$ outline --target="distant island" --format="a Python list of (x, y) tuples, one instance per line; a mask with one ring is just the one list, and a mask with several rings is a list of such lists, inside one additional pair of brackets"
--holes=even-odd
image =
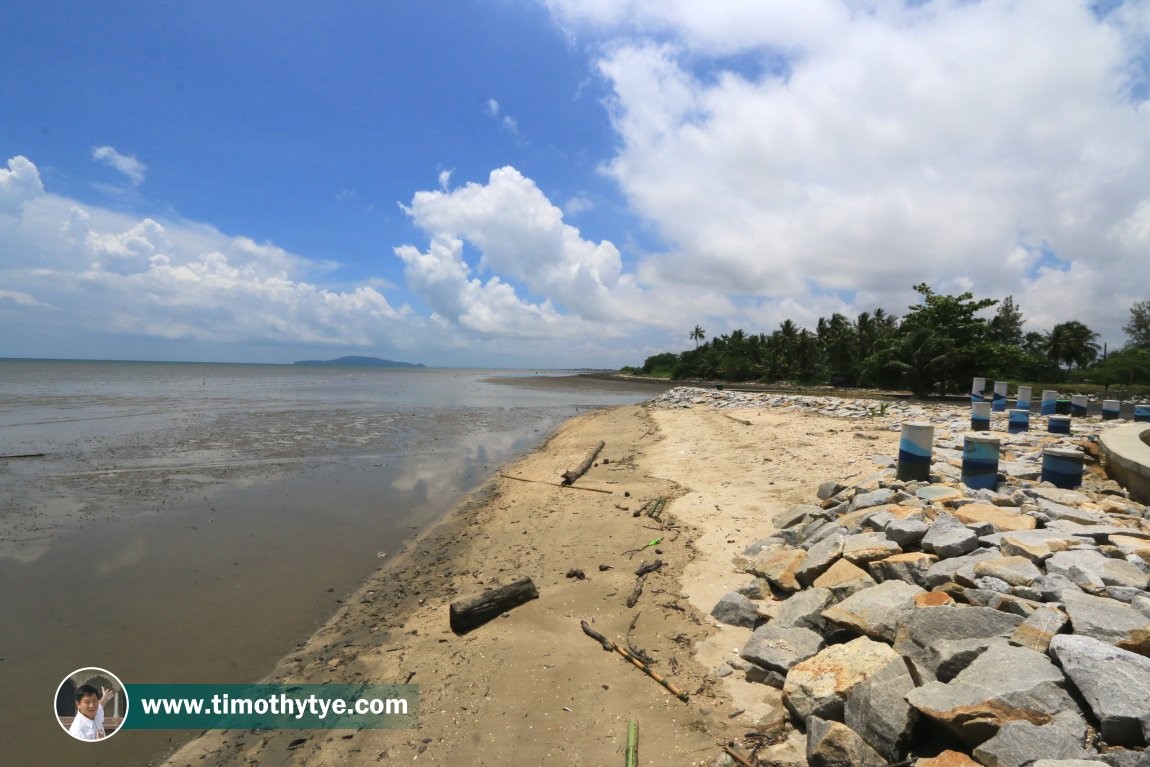
[(366, 367), (401, 367), (422, 368), (427, 366), (421, 363), (412, 363), (396, 361), (364, 356), (345, 356), (336, 359), (328, 360), (309, 360), (295, 361), (293, 365), (306, 366), (343, 366)]

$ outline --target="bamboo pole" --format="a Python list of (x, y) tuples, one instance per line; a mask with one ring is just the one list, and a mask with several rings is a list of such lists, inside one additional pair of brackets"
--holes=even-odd
[(558, 484), (545, 481), (513, 476), (502, 473), (498, 475), (502, 478), (523, 482), (540, 484), (563, 489), (571, 489), (608, 494), (613, 494), (613, 491), (605, 489)]
[(625, 767), (638, 767), (638, 723), (636, 719), (631, 719), (628, 728), (628, 733), (626, 755)]
[(581, 624), (582, 630), (589, 636), (599, 642), (606, 651), (615, 651), (638, 668), (682, 701), (688, 702), (689, 694), (679, 689), (629, 652), (590, 627), (585, 619)]

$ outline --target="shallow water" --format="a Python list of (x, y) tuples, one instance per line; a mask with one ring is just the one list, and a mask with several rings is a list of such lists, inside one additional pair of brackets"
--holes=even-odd
[(19, 690), (18, 705), (7, 707), (11, 737), (0, 740), (0, 764), (145, 764), (188, 733), (125, 732), (102, 744), (72, 742), (51, 716), (55, 690), (65, 675), (82, 666), (108, 668), (126, 683), (254, 681), (326, 619), (344, 597), (419, 529), (438, 517), (508, 458), (531, 447), (567, 417), (587, 408), (636, 402), (655, 394), (649, 388), (546, 377), (543, 386), (508, 385), (488, 380), (499, 371), (296, 368), (292, 366), (0, 361), (0, 455), (44, 453), (42, 458), (9, 459), (0, 464), (0, 661), (7, 690)]

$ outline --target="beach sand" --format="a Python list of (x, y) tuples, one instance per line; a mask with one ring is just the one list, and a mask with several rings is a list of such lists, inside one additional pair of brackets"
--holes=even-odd
[[(898, 436), (881, 421), (861, 422), (787, 410), (623, 407), (587, 413), (568, 422), (540, 448), (502, 469), (465, 503), (379, 568), (320, 630), (282, 659), (266, 682), (420, 684), (420, 724), (409, 730), (208, 731), (170, 757), (169, 765), (365, 765), (399, 761), (438, 765), (621, 765), (629, 719), (639, 720), (639, 764), (711, 765), (725, 743), (748, 749), (759, 732), (762, 742), (780, 736), (784, 716), (778, 690), (746, 682), (739, 671), (722, 679), (711, 672), (735, 657), (751, 630), (721, 625), (708, 615), (718, 598), (751, 579), (732, 562), (748, 544), (772, 532), (774, 515), (795, 504), (813, 500), (819, 482), (871, 472), (871, 454), (895, 454)], [(525, 576), (532, 578), (541, 596), (461, 637), (448, 626), (449, 603)], [(691, 696), (687, 704), (581, 632), (581, 619), (623, 646), (629, 644), (654, 658), (654, 669)], [(595, 466), (569, 489), (556, 486), (563, 471), (574, 467), (598, 440), (606, 442)], [(657, 558), (666, 565), (648, 576), (635, 608), (626, 607), (639, 565)], [(633, 513), (661, 496), (669, 501), (660, 521)], [(629, 554), (658, 537), (659, 546)], [(581, 569), (587, 578), (566, 577), (571, 569)]]

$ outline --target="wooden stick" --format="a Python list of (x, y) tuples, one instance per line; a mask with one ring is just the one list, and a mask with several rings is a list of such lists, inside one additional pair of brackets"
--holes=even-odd
[(736, 761), (736, 763), (744, 767), (756, 767), (753, 764), (740, 754), (727, 746), (723, 746), (722, 749), (726, 754)]
[(637, 578), (633, 589), (626, 602), (626, 606), (629, 608), (633, 608), (637, 603), (641, 595), (643, 588), (646, 575), (644, 574)]
[(501, 473), (497, 476), (508, 479), (524, 482), (548, 485), (552, 487), (571, 489), (608, 494), (613, 494), (612, 490), (579, 486), (575, 486), (552, 483), (550, 482), (514, 476)]
[(751, 426), (752, 422), (747, 420), (741, 419), (731, 415), (724, 413), (722, 415), (727, 418), (731, 420), (742, 424), (747, 426)]
[(688, 702), (689, 694), (680, 690), (660, 675), (652, 670), (649, 666), (633, 656), (629, 652), (590, 627), (586, 620), (582, 620), (581, 626), (584, 633), (599, 642), (605, 651), (615, 651), (642, 671), (682, 701)]
[(46, 453), (30, 453), (28, 454), (0, 455), (0, 460), (17, 459), (38, 458), (45, 457)]
[(638, 721), (633, 719), (629, 721), (625, 767), (638, 767)]
[(599, 441), (597, 445), (588, 452), (579, 466), (572, 470), (568, 470), (562, 474), (564, 485), (570, 485), (585, 473), (591, 466), (599, 452), (605, 447), (605, 441)]

